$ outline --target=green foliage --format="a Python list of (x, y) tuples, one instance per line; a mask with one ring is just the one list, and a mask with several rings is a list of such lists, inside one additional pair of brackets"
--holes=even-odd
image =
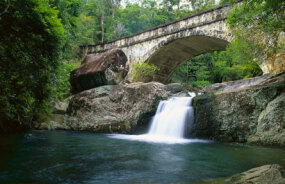
[(256, 62), (261, 63), (265, 61), (270, 62), (271, 58), (275, 56), (279, 52), (284, 52), (285, 47), (285, 43), (279, 41), (280, 35), (284, 32), (285, 12), (285, 1), (267, 0), (246, 0), (239, 6), (235, 6), (233, 10), (229, 14), (227, 21), (230, 28), (235, 35), (235, 42), (240, 44), (248, 56), (249, 54)]
[(211, 8), (215, 7), (215, 1), (213, 0), (189, 0), (191, 3), (192, 9), (193, 7), (193, 12), (197, 13), (203, 11), (204, 11)]
[(79, 27), (78, 28), (79, 22), (79, 17), (82, 6), (83, 5), (81, 0), (50, 0), (49, 2), (51, 7), (58, 10), (58, 17), (61, 21), (62, 24), (65, 32), (65, 43), (62, 48), (63, 50), (62, 57), (67, 60), (68, 60), (74, 57), (74, 50), (78, 48), (77, 41), (77, 34)]
[(133, 69), (132, 74), (132, 80), (133, 82), (146, 81), (151, 81), (153, 79), (153, 75), (156, 71), (160, 70), (154, 65), (143, 62), (141, 63), (132, 63), (131, 65)]
[(70, 95), (70, 85), (69, 80), (71, 71), (78, 67), (80, 64), (80, 62), (76, 61), (78, 62), (67, 63), (69, 62), (64, 62), (60, 64), (57, 70), (56, 77), (56, 83), (54, 88), (54, 92), (53, 92), (56, 99), (62, 100), (68, 96)]
[(200, 80), (202, 81), (194, 81), (190, 82), (190, 85), (193, 86), (202, 86), (203, 87), (211, 84), (211, 82), (210, 81), (206, 81)]
[(98, 43), (98, 39), (96, 36), (94, 28), (97, 26), (96, 20), (95, 22), (94, 17), (90, 16), (88, 16), (83, 14), (81, 15), (80, 16), (80, 20), (76, 34), (77, 39), (77, 43), (76, 46), (83, 45), (94, 44)]
[[(24, 123), (29, 122), (40, 114), (45, 112), (49, 112), (48, 108), (50, 100), (50, 95), (52, 91), (51, 85), (55, 79), (55, 71), (59, 63), (59, 59), (62, 49), (61, 45), (64, 45), (64, 30), (59, 18), (57, 16), (59, 11), (49, 6), (50, 0), (44, 0), (40, 1), (32, 0), (21, 1), (15, 0), (11, 0), (9, 10), (1, 16), (0, 23), (0, 33), (1, 37), (0, 42), (0, 84), (1, 88), (0, 93), (0, 120), (8, 121), (12, 121), (16, 120)], [(0, 2), (0, 10), (4, 7), (6, 3)]]
[(254, 77), (262, 74), (260, 67), (250, 57), (246, 57), (246, 55), (241, 56), (238, 50), (232, 49), (237, 47), (236, 42), (229, 45), (226, 51), (217, 52), (211, 53), (207, 53), (193, 58), (176, 69), (168, 81), (169, 82), (175, 82), (186, 83), (190, 85), (197, 86), (205, 86), (210, 84), (249, 78), (250, 77)]

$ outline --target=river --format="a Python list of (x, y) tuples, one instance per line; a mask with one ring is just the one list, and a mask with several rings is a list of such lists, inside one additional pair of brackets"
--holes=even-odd
[(260, 147), (236, 145), (224, 144), (216, 142), (190, 142), (182, 144), (170, 144), (121, 139), (116, 139), (104, 134), (97, 134), (80, 132), (64, 131), (32, 131), (26, 133), (0, 136), (0, 183), (112, 183), (189, 183), (203, 179), (221, 177), (227, 177), (251, 168), (267, 164), (278, 163), (285, 166), (285, 149)]

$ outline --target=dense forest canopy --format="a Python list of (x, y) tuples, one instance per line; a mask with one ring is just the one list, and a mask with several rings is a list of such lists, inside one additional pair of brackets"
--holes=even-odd
[[(81, 45), (101, 43), (132, 34), (217, 6), (214, 0), (187, 0), (191, 8), (184, 8), (180, 6), (180, 0), (163, 0), (159, 1), (151, 0), (141, 0), (140, 3), (127, 4), (125, 8), (121, 7), (120, 0), (2, 0), (0, 4), (0, 98), (0, 123), (6, 121), (16, 121), (28, 125), (33, 121), (42, 121), (46, 114), (50, 112), (51, 103), (55, 98), (62, 99), (68, 95), (69, 85), (69, 72), (78, 65), (80, 59), (77, 55), (78, 47)], [(242, 6), (235, 6), (228, 18), (228, 24), (236, 36), (234, 40), (228, 47), (226, 51), (205, 54), (192, 59), (177, 69), (168, 81), (175, 82), (181, 82), (193, 85), (206, 85), (212, 83), (245, 78), (263, 74), (257, 64), (258, 60), (266, 60), (271, 58), (282, 49), (284, 50), (284, 45), (278, 43), (279, 36), (284, 33), (284, 1), (268, 0), (244, 0)], [(222, 0), (219, 4), (228, 3), (228, 0)]]

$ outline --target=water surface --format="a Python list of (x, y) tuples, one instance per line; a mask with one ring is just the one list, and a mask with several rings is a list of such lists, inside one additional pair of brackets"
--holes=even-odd
[(277, 163), (285, 165), (285, 149), (243, 146), (223, 144), (212, 142), (195, 141), (184, 144), (169, 144), (145, 142), (133, 140), (115, 139), (103, 134), (84, 133), (60, 131), (34, 131), (29, 133), (6, 136), (0, 136), (0, 183), (105, 183), (190, 183), (197, 180), (220, 177), (226, 177), (249, 169), (255, 167), (267, 164)]

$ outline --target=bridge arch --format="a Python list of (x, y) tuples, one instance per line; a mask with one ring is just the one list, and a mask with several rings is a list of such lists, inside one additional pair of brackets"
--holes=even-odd
[(191, 58), (209, 52), (225, 50), (227, 45), (229, 41), (228, 37), (224, 36), (222, 33), (219, 37), (213, 36), (209, 36), (204, 32), (202, 35), (200, 31), (200, 33), (185, 37), (179, 38), (173, 38), (169, 39), (165, 42), (159, 43), (155, 49), (152, 49), (152, 53), (149, 58), (145, 61), (149, 64), (153, 64), (160, 69), (155, 73), (154, 78), (155, 81), (164, 82), (169, 78), (176, 68)]

